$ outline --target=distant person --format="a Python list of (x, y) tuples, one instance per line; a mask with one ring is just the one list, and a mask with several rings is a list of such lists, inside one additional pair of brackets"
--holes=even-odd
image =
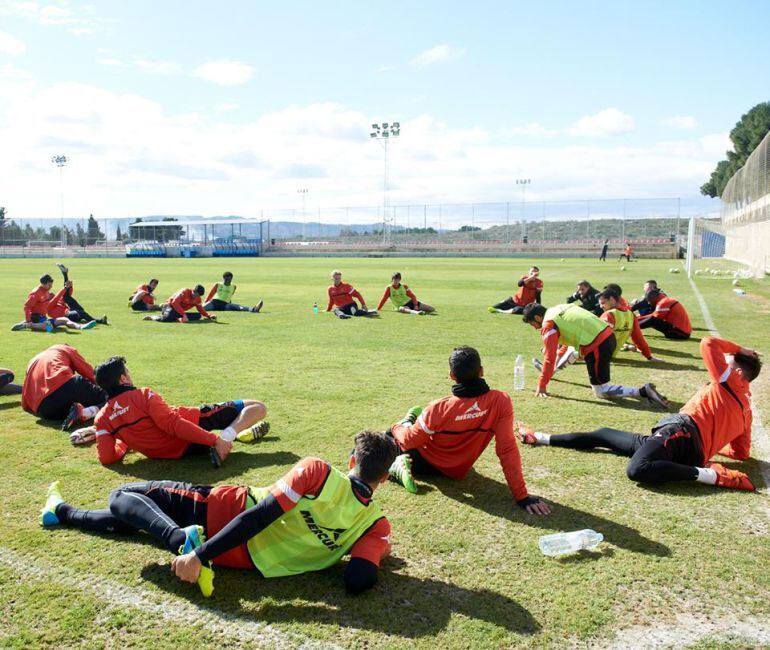
[[(352, 285), (342, 282), (342, 273), (338, 270), (334, 270), (331, 275), (333, 284), (327, 289), (329, 300), (326, 311), (333, 311), (335, 315), (342, 319), (348, 319), (354, 316), (358, 317), (377, 316), (378, 312), (376, 310), (370, 311), (367, 309), (365, 301), (363, 297)], [(356, 303), (357, 299), (360, 305)]]
[(65, 316), (49, 317), (48, 312), (52, 303), (56, 305), (64, 304), (66, 310), (66, 305), (63, 301), (68, 289), (67, 283), (56, 295), (52, 293), (54, 279), (48, 274), (44, 274), (40, 279), (38, 287), (29, 293), (23, 307), (24, 315), (24, 320), (12, 326), (11, 331), (17, 331), (28, 329), (35, 331), (46, 331), (50, 332), (59, 327), (66, 327), (70, 329), (84, 330), (91, 329), (97, 325), (96, 321), (92, 320), (82, 325), (74, 322)]
[(518, 289), (515, 294), (496, 304), (488, 308), (489, 313), (497, 313), (518, 314), (522, 313), (525, 306), (531, 302), (540, 302), (543, 288), (543, 282), (539, 277), (540, 270), (537, 266), (532, 266), (527, 275), (521, 276), (517, 283)]
[(241, 305), (231, 302), (236, 289), (236, 285), (232, 284), (233, 276), (232, 272), (225, 272), (222, 277), (224, 281), (214, 283), (205, 301), (204, 309), (208, 311), (243, 311), (255, 313), (259, 313), (264, 303), (262, 299), (257, 304), (251, 307)]
[[(647, 280), (643, 286), (643, 293), (641, 297), (634, 301), (631, 305), (631, 310), (639, 313), (640, 316), (644, 316), (650, 314), (654, 311), (654, 307), (647, 302), (646, 297), (647, 292), (653, 289), (659, 289), (657, 282), (654, 280)], [(661, 295), (666, 295), (664, 291), (660, 290)]]
[(664, 294), (658, 289), (651, 289), (645, 295), (646, 302), (653, 307), (654, 311), (647, 315), (640, 317), (639, 322), (642, 329), (651, 328), (660, 332), (668, 339), (682, 340), (691, 338), (692, 328), (688, 313), (682, 304), (676, 300)]
[(592, 313), (597, 316), (601, 315), (602, 311), (598, 301), (599, 291), (593, 287), (589, 281), (584, 279), (577, 283), (577, 287), (575, 292), (566, 298), (566, 304), (577, 303), (580, 307)]
[(396, 310), (402, 313), (408, 313), (418, 315), (422, 315), (436, 311), (434, 307), (419, 301), (416, 296), (407, 285), (401, 283), (402, 276), (400, 272), (397, 272), (392, 275), (391, 282), (385, 289), (377, 308), (380, 311), (388, 299), (390, 299)]
[(74, 347), (66, 344), (59, 344), (51, 346), (33, 357), (28, 365), (22, 389), (22, 407), (25, 411), (49, 420), (63, 420), (62, 428), (66, 430), (75, 423), (81, 423), (95, 417), (99, 409), (107, 400), (107, 395), (96, 385), (93, 368)]
[(666, 416), (652, 428), (652, 435), (640, 435), (605, 427), (589, 433), (545, 434), (523, 426), (519, 430), (520, 439), (526, 444), (554, 446), (580, 450), (607, 449), (617, 454), (630, 457), (626, 472), (629, 479), (640, 483), (655, 484), (672, 481), (694, 481), (719, 487), (752, 491), (756, 488), (745, 473), (711, 462), (712, 456), (721, 455), (738, 460), (749, 459), (752, 423), (750, 383), (759, 375), (762, 364), (756, 352), (731, 342), (713, 337), (704, 337), (700, 344), (700, 351), (711, 380), (687, 402), (678, 414)]
[(600, 257), (599, 256), (599, 261), (606, 261), (607, 254), (608, 250), (608, 244), (609, 240), (605, 238), (605, 240), (602, 247)]
[(14, 383), (15, 375), (10, 369), (0, 368), (0, 395), (5, 395), (18, 394), (22, 392), (22, 387), (20, 384)]
[(632, 262), (631, 258), (633, 254), (633, 248), (630, 242), (626, 242), (625, 247), (623, 251), (619, 256), (618, 261), (620, 261), (624, 256), (628, 262)]
[(146, 284), (142, 284), (137, 287), (129, 298), (129, 303), (133, 311), (147, 312), (145, 311), (157, 311), (161, 310), (161, 306), (155, 303), (155, 299), (154, 292), (159, 283), (158, 279), (153, 278)]
[[(210, 314), (203, 308), (201, 298), (205, 291), (204, 287), (200, 284), (192, 288), (182, 288), (174, 294), (163, 304), (160, 316), (155, 316), (147, 315), (142, 320), (150, 320), (160, 322), (175, 322), (186, 323), (198, 321), (202, 319), (207, 319), (212, 321), (216, 321), (216, 316)], [(187, 312), (193, 308), (197, 309), (197, 313)]]

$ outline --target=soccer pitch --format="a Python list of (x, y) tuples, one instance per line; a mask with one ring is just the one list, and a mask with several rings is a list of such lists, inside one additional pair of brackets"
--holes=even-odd
[[(0, 504), (0, 647), (316, 647), (530, 647), (592, 645), (636, 647), (655, 642), (692, 647), (756, 646), (770, 641), (769, 502), (763, 479), (768, 443), (755, 437), (750, 462), (723, 464), (744, 467), (761, 491), (753, 494), (691, 484), (639, 487), (626, 478), (624, 457), (543, 447), (520, 449), (529, 491), (549, 501), (554, 513), (546, 518), (527, 515), (511, 500), (492, 443), (465, 480), (420, 479), (416, 496), (389, 482), (375, 494), (392, 526), (393, 555), (384, 562), (377, 587), (362, 596), (345, 595), (341, 567), (293, 578), (266, 580), (245, 572), (218, 568), (213, 599), (204, 600), (196, 586), (179, 582), (169, 571), (171, 556), (149, 538), (104, 537), (67, 529), (43, 530), (36, 521), (50, 481), (61, 478), (64, 497), (73, 504), (103, 508), (111, 488), (136, 480), (171, 479), (196, 483), (269, 485), (303, 456), (318, 456), (344, 468), (356, 431), (385, 429), (411, 407), (450, 393), (447, 359), (453, 347), (463, 344), (479, 349), (489, 385), (512, 392), (515, 417), (546, 432), (588, 431), (605, 425), (646, 434), (662, 411), (634, 400), (614, 404), (593, 397), (582, 363), (555, 375), (546, 401), (534, 397), (537, 374), (528, 362), (541, 349), (540, 337), (517, 316), (487, 313), (486, 307), (510, 295), (519, 276), (533, 263), (540, 265), (545, 306), (561, 303), (583, 276), (599, 287), (617, 281), (630, 301), (649, 277), (688, 308), (695, 330), (689, 342), (668, 341), (656, 333), (647, 336), (654, 354), (665, 362), (651, 364), (637, 354), (619, 353), (612, 379), (630, 386), (653, 381), (677, 409), (707, 380), (697, 341), (709, 331), (685, 273), (669, 274), (672, 260), (631, 262), (623, 273), (616, 261), (428, 258), (390, 259), (260, 259), (184, 260), (68, 260), (77, 298), (95, 315), (109, 314), (111, 325), (86, 332), (9, 333), (10, 325), (21, 318), (23, 300), (45, 271), (60, 279), (52, 260), (2, 260), (2, 365), (14, 370), (20, 382), (30, 357), (54, 342), (72, 343), (93, 365), (114, 354), (124, 355), (136, 385), (154, 387), (170, 404), (192, 404), (252, 397), (267, 403), (271, 434), (256, 446), (236, 445), (223, 467), (215, 469), (202, 457), (160, 462), (132, 454), (113, 468), (100, 467), (93, 448), (72, 448), (65, 434), (21, 410), (19, 396), (0, 397)], [(161, 300), (183, 286), (212, 285), (226, 269), (234, 272), (238, 303), (266, 302), (262, 313), (219, 313), (221, 322), (184, 325), (144, 322), (125, 305), (130, 291), (153, 276), (161, 279), (156, 294)], [(742, 281), (748, 295), (736, 296), (729, 280), (699, 275), (696, 281), (720, 335), (769, 353), (770, 287), (764, 281)], [(313, 314), (314, 301), (324, 310), (331, 269), (338, 267), (374, 309), (393, 271), (439, 314), (419, 317), (394, 313), (387, 304), (380, 318), (340, 320), (327, 313)], [(606, 539), (596, 550), (556, 559), (543, 557), (536, 544), (542, 534), (583, 528), (597, 529)], [(770, 367), (752, 384), (756, 406), (770, 415)], [(527, 360), (525, 391), (513, 392), (513, 364), (518, 352)]]

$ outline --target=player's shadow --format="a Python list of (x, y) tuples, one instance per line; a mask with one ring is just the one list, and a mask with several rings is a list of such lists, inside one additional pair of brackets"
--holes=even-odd
[(0, 411), (18, 408), (21, 406), (21, 401), (9, 401), (0, 404)]
[(614, 359), (612, 365), (622, 366), (643, 368), (651, 370), (665, 369), (666, 370), (689, 370), (698, 371), (702, 369), (699, 365), (689, 364), (674, 363), (666, 361), (659, 361), (651, 362), (644, 359)]
[(664, 356), (686, 358), (694, 359), (700, 357), (696, 354), (694, 354), (680, 350), (676, 350), (667, 348), (662, 348), (649, 346), (653, 356)]
[(38, 417), (36, 423), (38, 426), (59, 431), (61, 431), (61, 427), (62, 423), (60, 420), (54, 420), (46, 419)]
[(219, 468), (215, 468), (210, 461), (208, 454), (195, 454), (179, 460), (152, 459), (133, 454), (127, 456), (128, 461), (119, 462), (107, 467), (117, 473), (147, 480), (171, 479), (200, 484), (219, 483), (233, 476), (241, 476), (245, 471), (266, 467), (293, 465), (301, 458), (292, 452), (280, 451), (264, 453), (246, 453), (236, 448)]
[(533, 527), (560, 532), (567, 530), (592, 529), (603, 534), (606, 541), (616, 546), (638, 553), (660, 556), (671, 556), (671, 550), (665, 545), (643, 536), (635, 529), (588, 512), (582, 511), (566, 505), (546, 500), (552, 504), (553, 510), (549, 516), (540, 516), (527, 514), (514, 502), (506, 485), (481, 475), (472, 469), (463, 481), (456, 481), (443, 477), (433, 477), (419, 478), (429, 481), (446, 496), (466, 505), (479, 509), (493, 516), (517, 521)]
[[(626, 408), (638, 411), (646, 411), (663, 414), (669, 412), (677, 412), (685, 403), (669, 400), (669, 407), (666, 412), (658, 406), (649, 402), (645, 399), (629, 398), (601, 399), (597, 398), (593, 399), (586, 399), (549, 393), (549, 399), (560, 399), (570, 401), (582, 402), (591, 404), (598, 408), (604, 407), (615, 408)], [(558, 378), (553, 378), (552, 382), (590, 388), (588, 385), (578, 382), (573, 382)]]
[(181, 582), (171, 574), (167, 566), (152, 564), (143, 567), (142, 577), (165, 590), (196, 602), (205, 610), (232, 620), (259, 621), (271, 624), (299, 623), (313, 625), (323, 624), (340, 628), (364, 629), (408, 639), (418, 639), (433, 636), (445, 629), (454, 614), (488, 623), (520, 635), (531, 635), (539, 631), (540, 626), (529, 611), (513, 599), (485, 588), (469, 589), (432, 578), (420, 578), (400, 572), (407, 564), (399, 558), (390, 557), (385, 560), (379, 572), (378, 584), (361, 596), (347, 595), (343, 583), (344, 565), (339, 564), (324, 571), (284, 578), (266, 579), (254, 574), (236, 570), (217, 569), (214, 583), (215, 590), (212, 598), (204, 602), (197, 586)]

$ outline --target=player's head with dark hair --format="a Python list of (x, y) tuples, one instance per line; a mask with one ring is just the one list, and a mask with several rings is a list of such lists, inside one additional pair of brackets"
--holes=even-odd
[(400, 281), (402, 277), (400, 272), (396, 272), (392, 274), (391, 279), (393, 281)]
[(461, 346), (454, 349), (449, 358), (449, 365), (451, 377), (460, 384), (472, 382), (483, 375), (483, 369), (478, 351), (471, 347), (465, 346)]
[(532, 302), (525, 306), (522, 313), (524, 322), (531, 325), (539, 330), (542, 326), (542, 323), (547, 309), (541, 304), (536, 302)]
[(232, 272), (227, 272), (223, 273), (223, 279), (225, 283), (225, 284), (229, 284), (232, 280), (233, 276)]
[(609, 283), (602, 288), (605, 290), (610, 290), (614, 292), (617, 296), (618, 298), (622, 296), (622, 290), (621, 286), (615, 283)]
[(193, 292), (201, 297), (205, 292), (204, 286), (199, 284), (194, 287)]
[(540, 271), (539, 267), (536, 266), (532, 266), (530, 269), (530, 273), (539, 273)]
[(738, 352), (733, 355), (734, 365), (741, 370), (743, 376), (747, 381), (752, 382), (760, 373), (762, 366), (762, 362), (757, 353), (749, 354)]
[[(53, 279), (49, 274), (44, 274), (40, 279), (40, 285), (44, 286), (48, 285), (52, 285), (54, 280)], [(50, 286), (47, 287), (50, 288)]]
[(657, 289), (658, 285), (656, 280), (646, 280), (644, 284), (644, 288), (645, 292), (649, 291), (651, 289)]
[(126, 361), (124, 357), (118, 356), (113, 356), (100, 364), (96, 367), (94, 372), (97, 385), (105, 391), (110, 397), (123, 385), (131, 383), (130, 376), (125, 365)]
[(652, 305), (656, 305), (661, 296), (661, 291), (657, 288), (652, 288), (648, 290), (644, 294), (645, 301)]
[(388, 470), (400, 452), (394, 440), (384, 432), (376, 432), (364, 430), (356, 434), (354, 441), (354, 448), (351, 460), (355, 463), (353, 470), (355, 475), (370, 486), (374, 487), (388, 479)]
[(159, 281), (159, 280), (155, 278), (152, 278), (148, 283), (148, 287), (152, 290), (153, 290), (158, 287)]
[(593, 286), (591, 284), (588, 280), (584, 279), (577, 283), (577, 288), (579, 293), (583, 296), (594, 290)]
[(598, 301), (603, 311), (607, 311), (611, 309), (615, 309), (617, 307), (619, 296), (614, 290), (606, 289), (599, 293), (598, 297)]

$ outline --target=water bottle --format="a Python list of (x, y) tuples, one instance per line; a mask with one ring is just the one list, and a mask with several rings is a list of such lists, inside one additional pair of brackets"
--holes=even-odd
[(45, 331), (48, 333), (52, 333), (54, 329), (52, 320), (48, 319), (46, 322)]
[(746, 294), (746, 292), (742, 289), (741, 289), (735, 288), (737, 289), (733, 289), (733, 291), (736, 295), (741, 296), (747, 295)]
[(602, 534), (590, 529), (552, 534), (540, 537), (538, 544), (542, 553), (547, 556), (554, 557), (579, 551), (585, 549), (592, 550), (604, 539)]
[(314, 302), (313, 307), (313, 311), (314, 315), (317, 315), (319, 313), (318, 304), (317, 302)]
[(525, 370), (525, 365), (523, 356), (520, 353), (516, 358), (514, 366), (514, 390), (518, 391), (524, 389), (525, 385), (525, 378), (524, 374)]

